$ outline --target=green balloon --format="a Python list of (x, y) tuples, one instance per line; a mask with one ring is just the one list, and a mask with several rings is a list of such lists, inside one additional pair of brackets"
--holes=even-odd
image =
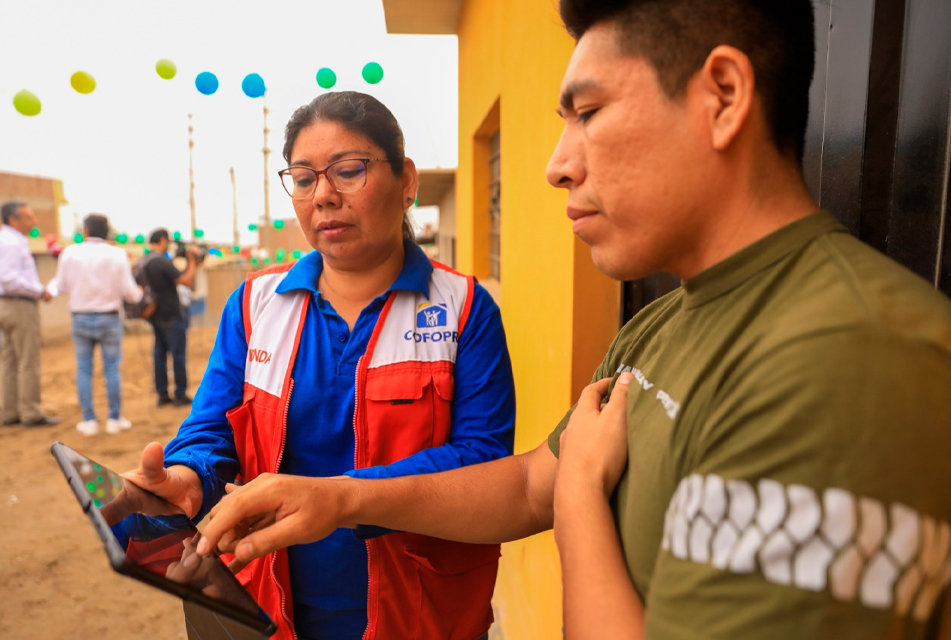
[(170, 80), (176, 75), (177, 71), (176, 65), (171, 60), (163, 58), (157, 61), (155, 68), (158, 75), (165, 80)]
[(283, 229), (285, 225), (285, 221), (282, 219), (277, 219), (273, 221), (273, 227), (278, 230)]
[(116, 241), (121, 244), (126, 244), (128, 241), (128, 235), (125, 233), (120, 233), (116, 235)]
[(256, 231), (258, 229), (258, 225), (253, 223), (252, 223), (248, 225), (248, 230), (254, 232), (252, 231)]
[(137, 234), (134, 239), (136, 244), (143, 244), (145, 243), (145, 239), (144, 235), (140, 234)]
[(148, 248), (144, 248), (143, 250), (143, 254), (149, 254), (151, 250)]
[(298, 250), (294, 250), (292, 254), (293, 258), (296, 259), (300, 259), (301, 255), (301, 252)]
[(233, 253), (239, 253), (241, 248), (239, 245), (234, 245), (232, 248)]
[(256, 257), (251, 259), (251, 263), (256, 266), (259, 262), (258, 257), (257, 259)]
[(264, 260), (265, 264), (270, 264), (271, 260), (271, 258), (266, 256)]
[(84, 239), (82, 234), (81, 232), (77, 232), (73, 237), (74, 243), (82, 243)]
[(28, 116), (34, 116), (40, 113), (41, 109), (41, 103), (38, 97), (34, 94), (26, 90), (22, 90), (16, 94), (13, 99), (13, 104), (16, 110), (23, 115)]
[(29, 235), (29, 237), (34, 238), (35, 238), (39, 237), (40, 233), (40, 232), (39, 228), (35, 227), (34, 227), (30, 230)]
[(88, 73), (83, 71), (77, 71), (71, 76), (70, 83), (73, 89), (79, 93), (84, 94), (92, 93), (96, 87), (95, 79)]
[(193, 234), (194, 237), (199, 239), (203, 237), (205, 232), (201, 229), (194, 229)]
[(370, 62), (363, 67), (362, 74), (365, 81), (370, 84), (377, 84), (383, 79), (383, 69), (377, 62)]
[(177, 242), (181, 240), (181, 233), (178, 231), (174, 231), (172, 235), (173, 240)]
[(321, 68), (317, 73), (316, 78), (318, 85), (325, 89), (330, 89), (336, 84), (336, 75), (330, 68)]
[(285, 259), (286, 255), (286, 251), (284, 249), (278, 248), (275, 253), (275, 257), (277, 261), (282, 261)]

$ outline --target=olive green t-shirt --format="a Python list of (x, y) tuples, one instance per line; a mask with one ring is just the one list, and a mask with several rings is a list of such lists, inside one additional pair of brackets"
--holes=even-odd
[[(614, 510), (629, 571), (645, 605), (648, 639), (934, 638), (951, 569), (951, 303), (922, 280), (849, 235), (830, 215), (820, 212), (784, 228), (723, 261), (644, 309), (621, 330), (593, 378), (600, 379), (629, 369), (635, 375), (628, 392), (628, 467), (615, 495)], [(548, 439), (554, 454), (570, 412)]]

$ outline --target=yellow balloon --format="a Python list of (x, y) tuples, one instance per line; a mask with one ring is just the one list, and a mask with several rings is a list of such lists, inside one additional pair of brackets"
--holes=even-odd
[(173, 79), (177, 72), (176, 64), (168, 59), (161, 59), (157, 61), (155, 68), (158, 75), (162, 78), (168, 80)]
[(34, 94), (26, 90), (22, 90), (15, 95), (13, 99), (13, 103), (16, 110), (23, 115), (28, 116), (33, 116), (39, 114), (41, 110), (41, 103), (38, 97)]
[(96, 83), (93, 77), (85, 71), (76, 71), (71, 77), (70, 82), (73, 89), (82, 94), (88, 94), (94, 91), (96, 87)]

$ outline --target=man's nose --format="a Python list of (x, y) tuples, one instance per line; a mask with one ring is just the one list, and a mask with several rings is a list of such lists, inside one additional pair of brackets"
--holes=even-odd
[(551, 185), (558, 188), (566, 188), (579, 183), (583, 180), (583, 174), (580, 150), (577, 143), (571, 139), (567, 131), (563, 131), (546, 167), (546, 178)]

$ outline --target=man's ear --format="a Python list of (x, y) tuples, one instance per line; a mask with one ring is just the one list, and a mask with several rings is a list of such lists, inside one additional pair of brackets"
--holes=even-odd
[(746, 54), (731, 46), (721, 45), (711, 51), (698, 75), (699, 90), (701, 94), (710, 135), (711, 147), (718, 151), (724, 151), (730, 146), (749, 119), (749, 115), (754, 103), (755, 77), (752, 65)]

